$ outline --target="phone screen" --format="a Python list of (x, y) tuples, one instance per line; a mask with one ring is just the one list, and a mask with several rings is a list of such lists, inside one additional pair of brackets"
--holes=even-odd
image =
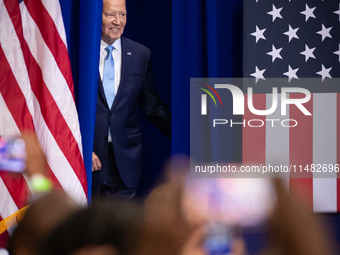
[(23, 139), (19, 137), (14, 137), (8, 138), (0, 137), (0, 171), (5, 171), (12, 172), (21, 173), (25, 170), (26, 164), (26, 150), (25, 143)]
[(232, 242), (233, 238), (232, 227), (222, 222), (209, 222), (206, 226), (206, 233), (205, 237), (204, 248), (207, 254), (210, 255), (232, 255)]
[(230, 179), (222, 178), (208, 179), (188, 178), (187, 180), (183, 207), (189, 220), (194, 221), (205, 219), (222, 222), (232, 226), (236, 226), (247, 227), (256, 226), (265, 221), (272, 210), (276, 199), (272, 184), (270, 179), (242, 179), (236, 178)]

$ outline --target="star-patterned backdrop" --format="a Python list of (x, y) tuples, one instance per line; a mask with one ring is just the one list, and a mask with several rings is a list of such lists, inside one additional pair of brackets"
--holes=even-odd
[[(297, 190), (314, 212), (340, 212), (340, 173), (326, 170), (327, 178), (321, 178), (318, 172), (308, 170), (311, 165), (340, 166), (340, 43), (340, 0), (244, 0), (243, 31), (243, 77), (247, 78), (243, 84), (244, 93), (247, 87), (252, 87), (254, 92), (252, 96), (254, 108), (262, 110), (269, 109), (273, 104), (273, 99), (272, 87), (278, 87), (278, 106), (273, 114), (265, 116), (255, 115), (248, 111), (243, 116), (243, 122), (253, 119), (266, 123), (262, 128), (243, 127), (242, 156), (244, 162), (259, 162), (263, 164), (278, 164), (301, 167), (302, 171), (288, 173), (285, 177), (289, 182), (289, 188)], [(303, 114), (301, 109), (292, 104), (286, 106), (280, 101), (284, 95), (280, 95), (283, 86), (293, 91), (293, 87), (304, 88), (306, 93), (290, 93), (285, 100), (307, 98), (302, 105), (309, 111), (310, 115)], [(296, 123), (288, 128), (283, 126), (284, 120)], [(281, 122), (282, 125), (272, 125), (271, 121)], [(286, 107), (286, 112), (282, 114), (281, 107)], [(297, 175), (303, 173), (304, 177), (299, 179)], [(307, 89), (310, 93), (310, 98), (306, 97)]]
[(246, 0), (244, 3), (244, 62), (243, 77), (254, 77), (256, 83), (267, 78), (278, 78), (285, 77), (289, 80), (308, 77), (313, 78), (320, 77), (322, 80), (340, 77), (340, 0), (332, 0)]

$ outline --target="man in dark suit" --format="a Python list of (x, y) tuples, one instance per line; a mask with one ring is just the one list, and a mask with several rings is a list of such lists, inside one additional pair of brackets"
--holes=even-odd
[(150, 56), (150, 50), (144, 46), (122, 36), (126, 22), (126, 9), (125, 0), (103, 0), (103, 7), (101, 46), (99, 72), (100, 76), (98, 87), (97, 106), (92, 166), (93, 173), (92, 190), (93, 195), (107, 195), (118, 194), (130, 197), (134, 196), (139, 183), (143, 166), (142, 159), (142, 140), (137, 115), (139, 105), (144, 116), (165, 135), (170, 138), (171, 134), (171, 128), (170, 113), (165, 105), (160, 99), (154, 86)]

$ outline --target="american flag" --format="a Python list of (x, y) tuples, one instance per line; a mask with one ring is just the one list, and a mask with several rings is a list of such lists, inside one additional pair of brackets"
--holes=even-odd
[[(37, 135), (48, 162), (49, 173), (56, 187), (61, 187), (76, 201), (81, 204), (87, 204), (87, 182), (82, 153), (82, 148), (78, 117), (75, 104), (73, 83), (64, 27), (59, 0), (27, 0), (23, 1), (5, 0), (0, 0), (0, 136), (7, 136), (17, 135), (24, 130), (35, 131)], [(3, 172), (0, 176), (0, 220), (12, 215), (27, 203), (27, 198), (30, 192), (24, 177), (14, 179), (8, 174)], [(0, 247), (4, 246), (4, 240), (9, 235), (7, 231), (0, 236)]]
[[(297, 127), (285, 128), (279, 125), (271, 128), (271, 123), (267, 122), (264, 128), (243, 128), (243, 162), (259, 162), (269, 164), (282, 163), (288, 166), (292, 164), (304, 168), (313, 164), (325, 164), (329, 167), (340, 163), (340, 81), (336, 78), (340, 77), (340, 1), (328, 0), (246, 0), (244, 4), (244, 14), (243, 39), (244, 43), (243, 66), (243, 76), (252, 79), (252, 86), (256, 92), (254, 96), (254, 104), (257, 109), (268, 109), (271, 105), (271, 89), (274, 85), (269, 78), (279, 78), (286, 81), (286, 87), (301, 87), (302, 83), (311, 93), (311, 100), (304, 105), (313, 116), (306, 116), (296, 107), (290, 106), (284, 119), (296, 119), (298, 123)], [(292, 172), (286, 176), (289, 181), (289, 188), (297, 190), (314, 212), (340, 212), (340, 183), (337, 178), (339, 174), (334, 172), (327, 178), (317, 178), (317, 173), (309, 172), (303, 179), (295, 177)], [(244, 114), (244, 119), (262, 119), (265, 123), (267, 119), (282, 119), (282, 115), (277, 111), (267, 116), (256, 116), (248, 111)], [(299, 94), (289, 94), (290, 98), (299, 97)], [(309, 80), (303, 78), (314, 78)]]

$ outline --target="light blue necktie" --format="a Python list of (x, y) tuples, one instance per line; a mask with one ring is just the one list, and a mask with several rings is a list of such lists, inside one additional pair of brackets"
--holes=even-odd
[(103, 82), (103, 86), (109, 109), (111, 109), (115, 96), (115, 75), (114, 60), (112, 54), (112, 50), (115, 48), (111, 45), (108, 45), (105, 49), (108, 53), (105, 59), (104, 63)]

